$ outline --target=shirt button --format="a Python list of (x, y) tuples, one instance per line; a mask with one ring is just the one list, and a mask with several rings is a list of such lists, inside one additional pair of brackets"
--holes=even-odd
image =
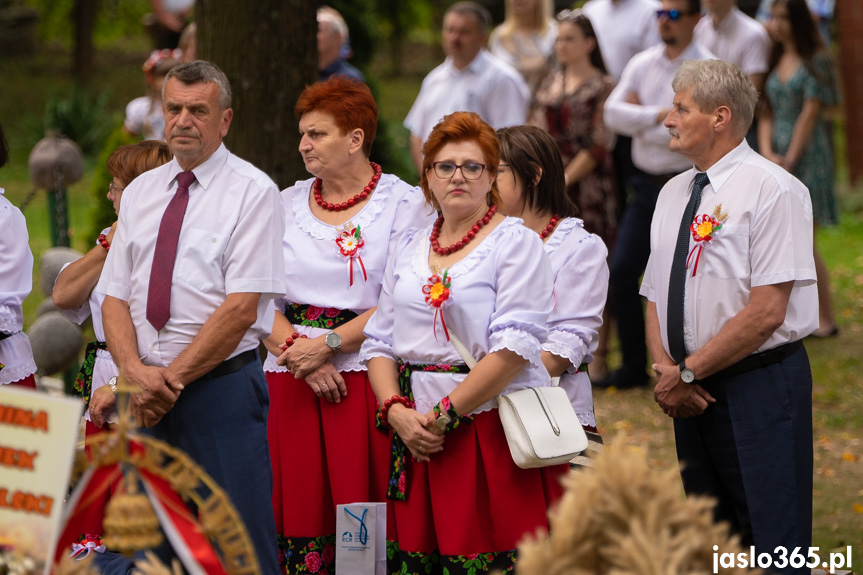
[(210, 242), (215, 244), (217, 241), (218, 240), (214, 237), (210, 240), (212, 241)]
[(158, 344), (154, 343), (149, 346), (149, 350), (152, 352), (156, 350), (157, 345)]

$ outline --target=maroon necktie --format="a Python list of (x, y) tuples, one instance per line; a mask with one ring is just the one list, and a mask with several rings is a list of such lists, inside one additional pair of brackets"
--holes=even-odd
[(178, 241), (189, 198), (189, 187), (196, 179), (194, 173), (190, 171), (177, 174), (178, 189), (169, 203), (162, 217), (156, 242), (154, 257), (151, 270), (148, 293), (146, 318), (157, 331), (162, 329), (170, 317), (171, 286), (177, 251)]

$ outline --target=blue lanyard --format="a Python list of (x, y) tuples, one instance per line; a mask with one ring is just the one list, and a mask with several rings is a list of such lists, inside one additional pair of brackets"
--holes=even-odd
[(362, 517), (358, 517), (352, 513), (349, 509), (345, 508), (345, 512), (354, 518), (358, 520), (360, 524), (359, 535), (359, 540), (362, 545), (366, 545), (368, 538), (368, 530), (365, 524), (365, 520), (368, 508), (363, 509)]

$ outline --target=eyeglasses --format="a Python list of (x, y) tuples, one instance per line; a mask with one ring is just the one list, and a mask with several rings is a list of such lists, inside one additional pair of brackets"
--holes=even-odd
[(694, 12), (684, 12), (673, 9), (671, 10), (656, 10), (656, 18), (661, 19), (665, 17), (672, 21), (677, 21), (684, 16), (688, 16), (694, 14)]
[(432, 167), (434, 172), (437, 177), (443, 179), (450, 179), (454, 176), (457, 169), (461, 169), (463, 177), (467, 180), (476, 180), (480, 178), (486, 167), (484, 164), (471, 162), (459, 165), (451, 162), (433, 162)]
[(117, 186), (114, 185), (113, 181), (111, 181), (108, 186), (109, 192), (112, 193), (120, 193), (124, 191), (125, 187), (121, 187)]

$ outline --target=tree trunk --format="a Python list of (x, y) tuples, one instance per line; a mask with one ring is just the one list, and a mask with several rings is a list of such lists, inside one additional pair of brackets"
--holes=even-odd
[(855, 0), (838, 0), (836, 4), (836, 18), (838, 25), (840, 52), (840, 74), (842, 82), (845, 117), (846, 155), (849, 172), (849, 181), (853, 184), (857, 182), (863, 174), (863, 76), (859, 73), (863, 65), (863, 4)]
[(231, 151), (264, 171), (282, 188), (308, 176), (298, 151), (299, 135), (293, 110), (299, 95), (306, 85), (317, 80), (316, 0), (256, 0), (241, 2), (234, 0), (196, 0), (198, 57), (213, 62), (225, 72), (231, 84), (234, 118), (225, 144)]
[(76, 84), (82, 87), (88, 86), (92, 75), (93, 59), (93, 34), (97, 10), (97, 0), (75, 0), (72, 17), (75, 29), (73, 71)]

